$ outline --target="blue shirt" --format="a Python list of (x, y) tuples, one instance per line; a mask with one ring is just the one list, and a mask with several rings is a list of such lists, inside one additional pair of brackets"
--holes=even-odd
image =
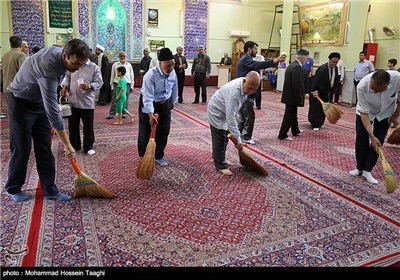
[(310, 71), (310, 73), (313, 66), (314, 62), (313, 58), (309, 57), (308, 57), (306, 61), (302, 67), (302, 69), (306, 71)]
[(9, 85), (8, 89), (15, 97), (24, 99), (30, 102), (43, 102), (44, 108), (47, 116), (50, 122), (51, 126), (57, 130), (64, 130), (64, 121), (59, 109), (57, 97), (57, 89), (61, 82), (67, 70), (62, 59), (62, 48), (58, 46), (51, 46), (32, 56), (24, 62), (13, 80)]
[(142, 109), (142, 113), (154, 113), (154, 109), (153, 102), (158, 102), (166, 100), (171, 98), (172, 102), (175, 103), (178, 95), (177, 79), (175, 71), (172, 71), (169, 75), (165, 75), (161, 70), (159, 65), (156, 66), (148, 70), (148, 71), (143, 78), (143, 82), (141, 90), (141, 94), (143, 95), (143, 103), (144, 107)]
[(359, 81), (364, 77), (370, 73), (374, 72), (375, 70), (373, 63), (365, 59), (363, 61), (359, 61), (355, 66), (354, 71), (354, 80)]

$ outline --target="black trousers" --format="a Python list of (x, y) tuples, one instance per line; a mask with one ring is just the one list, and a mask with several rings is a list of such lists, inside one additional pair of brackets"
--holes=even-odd
[(298, 123), (298, 107), (296, 106), (286, 104), (285, 107), (285, 111), (280, 130), (278, 136), (279, 139), (284, 139), (288, 137), (288, 132), (291, 128), (291, 132), (293, 136), (294, 136), (300, 133), (300, 131)]
[(206, 73), (195, 73), (194, 78), (194, 84), (195, 98), (194, 102), (199, 102), (200, 92), (200, 87), (201, 89), (201, 93), (202, 101), (204, 104), (207, 100), (206, 83)]
[(358, 85), (360, 81), (353, 80), (353, 81), (355, 88), (355, 99), (356, 97), (355, 105), (356, 105), (358, 100), (357, 99), (357, 85)]
[(104, 85), (100, 88), (99, 97), (98, 103), (101, 105), (105, 105), (105, 104), (110, 102), (112, 98), (111, 95), (110, 89), (110, 85), (108, 84), (102, 84)]
[(237, 121), (239, 130), (242, 134), (244, 140), (250, 140), (252, 137), (255, 121), (254, 101), (252, 98), (248, 98), (242, 105), (238, 113), (237, 117)]
[[(357, 165), (357, 170), (364, 170), (370, 172), (376, 164), (379, 156), (371, 145), (368, 133), (362, 123), (361, 118), (358, 114), (356, 117), (356, 140), (355, 149)], [(373, 133), (378, 139), (382, 146), (383, 144), (389, 128), (389, 117), (380, 121), (379, 122), (376, 118), (373, 122)]]
[(228, 131), (224, 130), (218, 129), (210, 125), (212, 144), (212, 159), (213, 157), (214, 164), (217, 170), (221, 169), (225, 169), (229, 167), (228, 166), (225, 159), (226, 149), (228, 141), (228, 136), (227, 138)]
[(9, 194), (15, 194), (21, 192), (22, 187), (25, 182), (29, 157), (31, 153), (32, 143), (33, 141), (37, 170), (39, 176), (42, 189), (45, 196), (52, 196), (57, 194), (58, 190), (55, 184), (55, 160), (51, 148), (51, 126), (44, 109), (43, 103), (29, 102), (23, 99), (17, 98), (10, 92), (9, 97), (8, 109), (9, 119), (10, 147), (11, 153), (8, 171), (8, 178), (6, 184), (6, 189)]
[[(154, 113), (157, 113), (159, 115), (158, 122), (155, 139), (156, 144), (155, 159), (162, 159), (164, 156), (164, 151), (167, 144), (168, 137), (170, 132), (171, 116), (171, 111), (173, 107), (172, 99), (170, 99), (164, 103), (157, 102), (153, 102), (154, 108)], [(138, 115), (139, 117), (138, 147), (139, 157), (143, 157), (145, 153), (147, 145), (149, 141), (151, 130), (149, 122), (149, 117), (147, 113), (142, 113), (143, 103), (143, 97), (144, 96), (140, 95)]]
[(259, 87), (253, 94), (254, 96), (255, 103), (257, 108), (260, 109), (261, 107), (262, 96), (261, 87), (261, 83)]
[[(314, 129), (315, 128), (321, 128), (325, 122), (325, 118), (326, 118), (324, 113), (323, 108), (319, 100), (311, 95), (309, 97), (309, 103), (308, 120)], [(324, 96), (320, 95), (319, 97), (325, 102), (328, 102), (328, 96)]]
[(185, 72), (182, 73), (184, 74), (180, 73), (177, 75), (178, 83), (178, 102), (181, 103), (183, 102), (183, 91), (185, 80)]
[[(328, 102), (332, 103), (334, 102), (337, 103), (339, 102), (339, 98), (341, 94), (342, 84), (340, 84), (336, 86), (330, 91), (329, 98)], [(338, 75), (339, 81), (341, 76), (342, 75)]]
[(83, 126), (83, 149), (85, 153), (92, 149), (95, 140), (94, 131), (94, 109), (86, 109), (72, 108), (72, 115), (68, 119), (69, 138), (72, 145), (77, 152), (81, 149), (80, 128), (80, 120), (82, 120)]

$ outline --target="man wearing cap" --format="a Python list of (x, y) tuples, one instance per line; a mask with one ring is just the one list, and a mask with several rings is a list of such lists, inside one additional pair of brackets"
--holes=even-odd
[[(153, 124), (157, 124), (155, 140), (156, 144), (155, 159), (156, 163), (162, 166), (167, 166), (168, 162), (164, 158), (164, 151), (167, 144), (168, 136), (170, 131), (171, 117), (171, 112), (173, 105), (176, 101), (178, 93), (178, 84), (176, 74), (174, 70), (175, 63), (173, 54), (169, 48), (162, 48), (158, 57), (159, 63), (156, 67), (149, 69), (143, 79), (139, 104), (139, 120), (138, 149), (139, 157), (143, 157), (145, 153)], [(155, 112), (159, 115), (158, 120), (154, 117)]]
[[(116, 96), (118, 93), (113, 89), (116, 89), (120, 79), (117, 74), (117, 69), (121, 66), (125, 67), (126, 71), (125, 78), (127, 82), (127, 87), (125, 109), (128, 110), (128, 106), (129, 94), (133, 92), (134, 84), (134, 73), (132, 65), (126, 61), (126, 56), (125, 52), (121, 51), (118, 56), (120, 61), (114, 63), (111, 70), (110, 84), (111, 88), (112, 98), (109, 113), (107, 119), (111, 119), (115, 117), (116, 111)], [(125, 117), (127, 116), (122, 116)]]
[(104, 105), (107, 103), (111, 101), (111, 94), (109, 88), (109, 62), (108, 58), (104, 53), (105, 48), (97, 43), (96, 47), (95, 52), (98, 57), (98, 65), (101, 71), (103, 82), (103, 86), (100, 88), (99, 101), (98, 101), (100, 105)]
[(285, 76), (281, 100), (281, 102), (285, 104), (285, 111), (278, 137), (281, 140), (286, 140), (291, 141), (294, 139), (287, 134), (290, 129), (293, 136), (298, 136), (301, 132), (299, 128), (298, 121), (298, 107), (304, 107), (305, 91), (304, 77), (304, 73), (302, 67), (307, 60), (309, 53), (306, 49), (299, 49), (296, 54), (296, 60), (290, 63), (285, 72)]

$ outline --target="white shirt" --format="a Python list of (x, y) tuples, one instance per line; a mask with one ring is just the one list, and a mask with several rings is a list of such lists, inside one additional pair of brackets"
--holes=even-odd
[(242, 143), (238, 126), (236, 119), (236, 115), (239, 111), (242, 105), (247, 98), (247, 95), (243, 91), (243, 81), (244, 77), (240, 77), (242, 78), (237, 78), (225, 84), (212, 95), (207, 108), (209, 121), (212, 126), (218, 129), (224, 130), (228, 130), (237, 140), (239, 144)]
[(397, 100), (400, 98), (400, 72), (396, 71), (387, 71), (391, 76), (389, 85), (386, 91), (379, 93), (373, 92), (370, 88), (370, 83), (373, 72), (364, 77), (360, 82), (357, 87), (357, 97), (358, 101), (356, 107), (356, 112), (359, 116), (361, 113), (369, 113), (369, 118), (372, 122), (375, 118), (379, 121), (388, 118), (392, 116), (396, 109), (400, 104), (396, 105)]
[(111, 88), (113, 91), (114, 87), (114, 83), (117, 83), (117, 85), (120, 78), (117, 75), (117, 68), (121, 66), (124, 66), (126, 69), (125, 80), (126, 78), (127, 84), (130, 84), (130, 88), (133, 89), (134, 87), (134, 72), (132, 66), (129, 62), (125, 62), (123, 65), (120, 61), (116, 62), (112, 65), (112, 67), (110, 81)]
[(337, 64), (338, 71), (338, 75), (342, 76), (340, 77), (340, 81), (343, 81), (344, 77), (344, 64), (342, 60), (340, 58)]
[(158, 65), (159, 63), (157, 55), (156, 57), (152, 58), (150, 62), (149, 69), (150, 69)]

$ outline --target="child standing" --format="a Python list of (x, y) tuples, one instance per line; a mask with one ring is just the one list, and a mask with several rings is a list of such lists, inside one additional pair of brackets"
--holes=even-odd
[(125, 76), (126, 72), (126, 68), (123, 66), (121, 66), (117, 68), (117, 76), (120, 78), (116, 89), (116, 108), (117, 120), (118, 121), (113, 124), (120, 125), (122, 124), (122, 113), (126, 113), (131, 119), (130, 123), (132, 123), (134, 119), (134, 115), (132, 114), (126, 109), (125, 102), (127, 102), (126, 98), (127, 88), (127, 82), (124, 76)]

